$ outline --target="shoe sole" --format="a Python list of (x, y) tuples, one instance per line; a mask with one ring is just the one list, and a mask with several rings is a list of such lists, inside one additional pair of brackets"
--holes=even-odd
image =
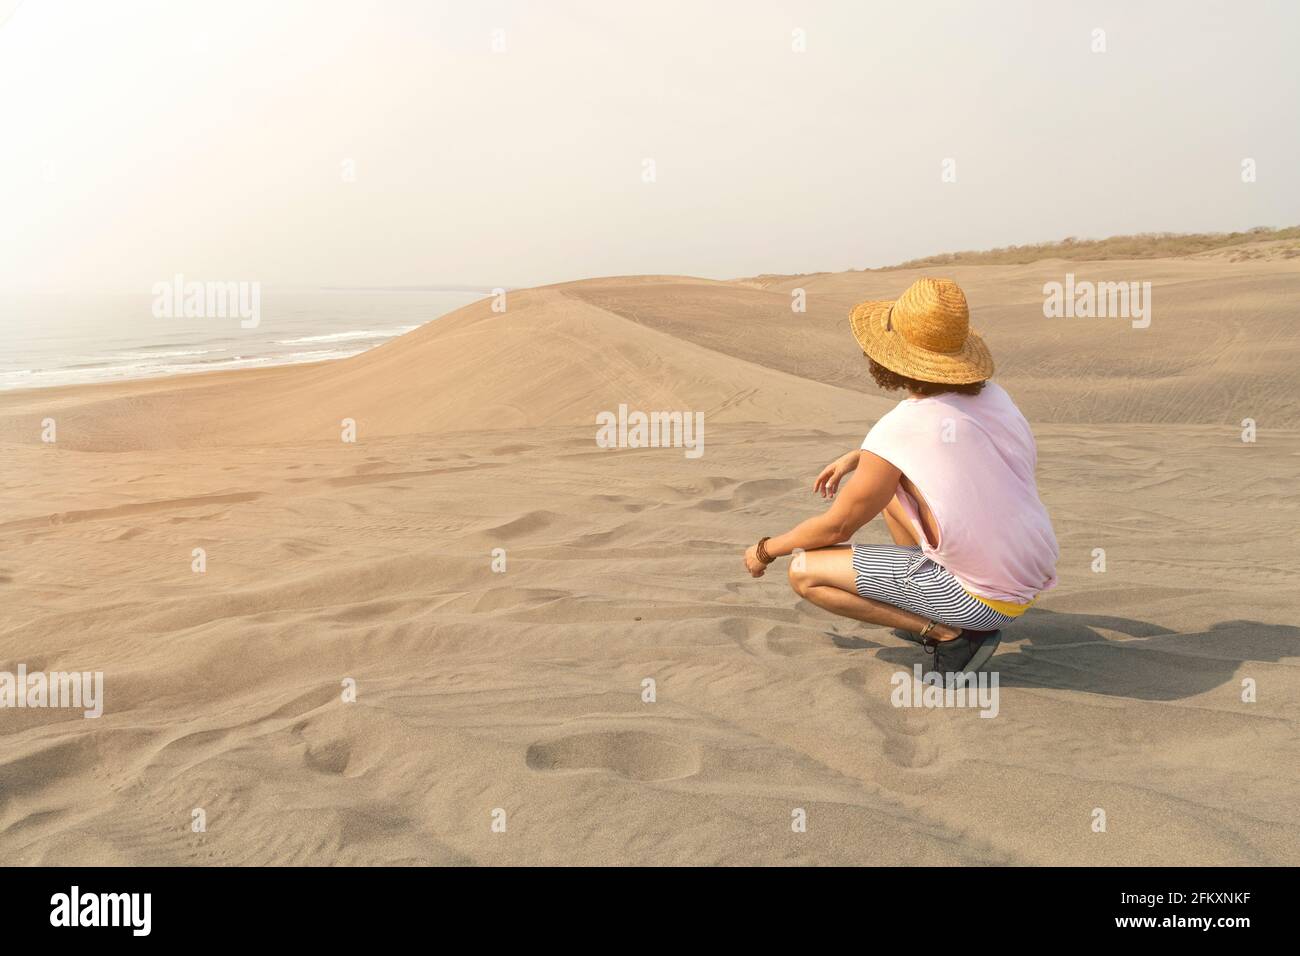
[(966, 674), (971, 674), (981, 669), (991, 660), (1000, 644), (1002, 631), (998, 630), (990, 633), (985, 637), (981, 645), (976, 651), (961, 673)]

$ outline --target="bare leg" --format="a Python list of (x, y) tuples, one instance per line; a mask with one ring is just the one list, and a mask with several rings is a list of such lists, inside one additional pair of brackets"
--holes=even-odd
[[(803, 553), (791, 561), (789, 576), (793, 589), (802, 597), (814, 604), (835, 614), (870, 623), (920, 632), (930, 621), (926, 618), (897, 607), (862, 597), (857, 594), (850, 547), (831, 547)], [(928, 633), (940, 641), (952, 640), (961, 633), (960, 629), (937, 623)]]
[(920, 544), (915, 535), (911, 524), (896, 494), (881, 514), (895, 544), (905, 546), (916, 546)]

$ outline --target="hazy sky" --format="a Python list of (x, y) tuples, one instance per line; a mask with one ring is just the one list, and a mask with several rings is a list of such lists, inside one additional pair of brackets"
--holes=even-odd
[[(1300, 11), (1294, 2), (922, 2), (571, 0), (431, 2), (0, 0), (0, 289), (142, 290), (179, 272), (190, 278), (302, 285), (451, 283), (518, 286), (604, 274), (681, 273), (717, 277), (866, 267), (942, 251), (1138, 231), (1229, 230), (1300, 222)], [(1257, 182), (1242, 183), (1242, 159), (1255, 159)], [(956, 183), (941, 181), (944, 159), (955, 160)], [(1105, 53), (1092, 53), (1096, 28), (1105, 30)], [(805, 31), (806, 52), (795, 52), (795, 30)], [(646, 159), (654, 161), (655, 182), (643, 182)], [(503, 31), (505, 52), (493, 51), (494, 30)]]

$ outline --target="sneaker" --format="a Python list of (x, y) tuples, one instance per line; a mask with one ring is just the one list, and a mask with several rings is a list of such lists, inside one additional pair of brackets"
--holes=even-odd
[(895, 628), (890, 631), (895, 636), (908, 641), (919, 644), (923, 643), (921, 636), (915, 632), (900, 628)]
[(1000, 630), (989, 632), (966, 631), (950, 641), (936, 641), (927, 638), (923, 643), (927, 651), (934, 654), (934, 669), (940, 673), (954, 677), (944, 679), (951, 686), (959, 675), (965, 677), (979, 670), (991, 659), (1000, 643)]
[(968, 671), (973, 672), (984, 668), (994, 655), (1001, 641), (1001, 630), (980, 632), (970, 631), (965, 632), (974, 646), (974, 652), (966, 667)]

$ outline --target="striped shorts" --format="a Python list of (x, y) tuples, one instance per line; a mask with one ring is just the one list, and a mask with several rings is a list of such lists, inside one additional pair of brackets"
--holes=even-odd
[(918, 546), (880, 545), (854, 545), (851, 550), (857, 592), (860, 596), (901, 608), (946, 625), (977, 630), (993, 630), (1001, 628), (1015, 620), (989, 607), (967, 593), (949, 571), (925, 557)]

